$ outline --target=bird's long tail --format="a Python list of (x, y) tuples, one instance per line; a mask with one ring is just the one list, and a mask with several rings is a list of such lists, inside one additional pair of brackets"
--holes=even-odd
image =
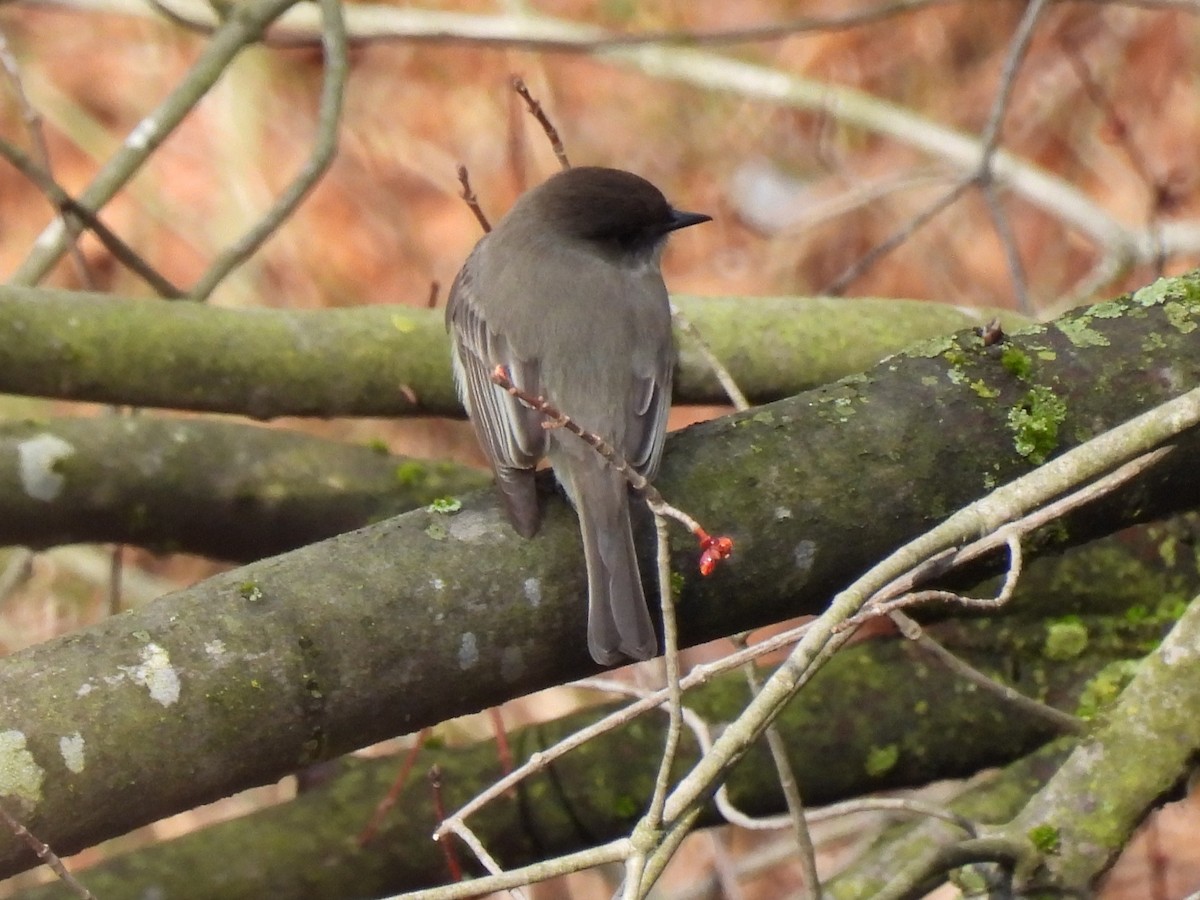
[(587, 567), (589, 602), (588, 643), (590, 655), (601, 665), (614, 665), (628, 659), (645, 660), (656, 655), (658, 643), (643, 591), (634, 547), (630, 517), (628, 487), (625, 478), (598, 458), (594, 460), (573, 460), (570, 469), (570, 489), (579, 517)]

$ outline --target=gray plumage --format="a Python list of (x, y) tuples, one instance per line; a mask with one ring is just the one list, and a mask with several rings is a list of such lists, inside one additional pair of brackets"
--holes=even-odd
[(564, 429), (544, 429), (545, 418), (490, 382), (494, 367), (504, 365), (517, 386), (531, 395), (544, 396), (583, 427), (609, 441), (637, 472), (653, 479), (661, 456), (670, 401), (674, 357), (668, 297), (659, 266), (660, 252), (670, 231), (708, 220), (707, 216), (675, 211), (653, 185), (630, 172), (583, 167), (565, 170), (523, 195), (494, 229), (477, 243), (451, 288), (446, 312), (459, 391), (495, 474), (510, 521), (520, 534), (532, 537), (540, 523), (533, 468), (546, 456), (579, 515), (588, 575), (589, 607), (588, 646), (593, 659), (604, 665), (654, 656), (658, 643), (644, 597), (633, 544), (627, 482), (595, 450)]

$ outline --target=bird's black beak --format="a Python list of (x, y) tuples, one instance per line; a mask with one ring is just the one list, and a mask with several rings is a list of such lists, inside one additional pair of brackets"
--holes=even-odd
[(672, 209), (667, 231), (672, 231), (677, 230), (712, 220), (711, 216), (705, 214), (682, 211)]

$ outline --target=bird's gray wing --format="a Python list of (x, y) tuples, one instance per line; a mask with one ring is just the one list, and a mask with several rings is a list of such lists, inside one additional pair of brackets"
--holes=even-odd
[(477, 249), (468, 259), (452, 285), (446, 311), (446, 323), (452, 339), (455, 376), (459, 394), (466, 407), (481, 445), (495, 472), (511, 522), (519, 533), (530, 537), (541, 523), (534, 482), (534, 468), (545, 453), (547, 438), (543, 415), (527, 407), (490, 380), (497, 365), (504, 366), (515, 386), (536, 397), (541, 394), (537, 360), (519, 358), (512, 350), (507, 340), (487, 326), (478, 291), (486, 289), (476, 278)]
[(672, 390), (673, 353), (669, 344), (657, 358), (655, 371), (647, 376), (635, 376), (627, 425), (625, 455), (631, 466), (638, 472), (649, 479), (653, 479), (657, 473), (663, 448)]

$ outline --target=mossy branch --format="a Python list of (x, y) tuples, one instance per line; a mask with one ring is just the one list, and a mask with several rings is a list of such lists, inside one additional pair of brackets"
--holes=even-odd
[[(377, 306), (300, 311), (263, 308), (231, 309), (184, 303), (166, 303), (51, 290), (0, 287), (0, 333), (11, 337), (0, 343), (0, 393), (129, 405), (241, 414), (262, 419), (286, 415), (353, 416), (462, 415), (452, 377), (442, 310)], [(676, 298), (738, 382), (758, 402), (777, 399), (862, 369), (914, 342), (986, 322), (992, 313), (910, 301), (830, 300), (799, 298)], [(676, 402), (724, 404), (726, 397), (709, 367), (681, 336), (681, 359), (676, 378)], [(1014, 314), (1003, 314), (1005, 323), (1024, 321)]]
[(431, 503), (439, 498), (479, 489), (490, 480), (482, 473), (451, 464), (417, 460), (283, 430), (201, 419), (121, 418), (108, 416), (0, 423), (0, 545), (46, 546), (84, 542), (117, 542), (141, 545), (158, 551), (179, 550), (227, 560), (248, 561), (279, 553)]

